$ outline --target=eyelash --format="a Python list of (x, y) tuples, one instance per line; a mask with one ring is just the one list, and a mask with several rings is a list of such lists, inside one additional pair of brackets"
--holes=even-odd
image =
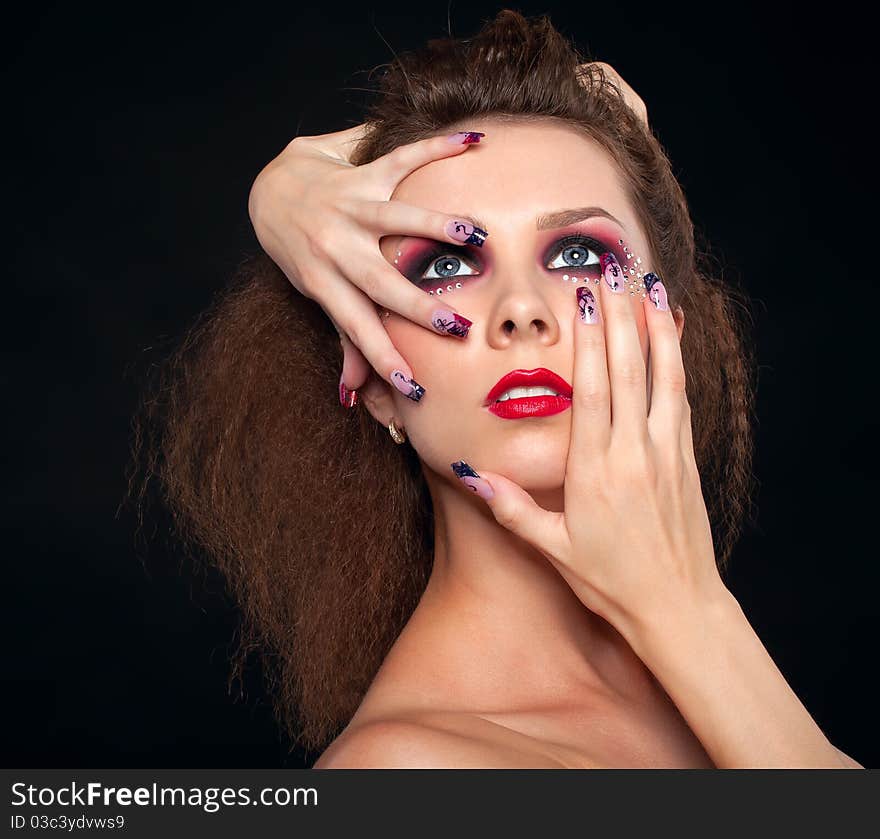
[[(599, 267), (599, 256), (603, 253), (607, 252), (611, 249), (593, 238), (581, 235), (571, 235), (565, 237), (557, 242), (551, 254), (554, 259), (561, 255), (566, 248), (575, 245), (579, 245), (594, 253), (596, 257), (595, 262), (588, 262), (581, 265), (567, 265), (552, 267), (545, 266), (547, 270), (556, 271), (566, 269), (573, 271), (583, 270), (593, 266)], [(416, 283), (430, 283), (449, 280), (459, 280), (463, 277), (476, 276), (473, 274), (459, 274), (444, 276), (427, 277), (423, 276), (427, 269), (443, 256), (452, 256), (464, 263), (465, 250), (453, 247), (440, 245), (420, 260), (417, 269)], [(547, 261), (552, 262), (553, 258)]]

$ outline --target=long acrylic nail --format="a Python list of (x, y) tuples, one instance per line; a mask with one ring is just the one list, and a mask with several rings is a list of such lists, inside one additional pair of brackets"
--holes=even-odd
[(576, 290), (578, 310), (581, 321), (586, 324), (594, 324), (598, 323), (598, 315), (596, 309), (596, 303), (594, 295), (588, 287), (584, 286), (578, 286)]
[(480, 139), (486, 135), (482, 132), (457, 132), (446, 138), (450, 143), (457, 144), (466, 144), (479, 143)]
[(600, 262), (604, 278), (610, 289), (614, 292), (622, 293), (624, 289), (624, 277), (623, 272), (615, 255), (610, 252), (600, 255)]
[(354, 408), (357, 403), (358, 397), (356, 390), (349, 390), (344, 383), (341, 374), (339, 382), (339, 397), (341, 405), (346, 408)]
[(391, 376), (391, 381), (398, 390), (408, 398), (416, 402), (420, 401), (425, 392), (425, 388), (418, 384), (415, 380), (408, 377), (400, 370), (393, 370)]
[(486, 238), (489, 235), (488, 232), (465, 221), (454, 219), (450, 219), (445, 226), (446, 233), (452, 238), (460, 242), (477, 246), (482, 247)]
[(437, 309), (432, 312), (431, 321), (433, 328), (442, 334), (446, 334), (466, 339), (473, 322), (450, 309)]
[(466, 461), (461, 460), (451, 464), (451, 468), (462, 481), (466, 485), (472, 490), (486, 500), (491, 499), (494, 495), (494, 491), (486, 479), (481, 477)]
[(652, 272), (649, 272), (642, 278), (648, 295), (658, 310), (668, 311), (668, 299), (666, 289), (659, 276)]

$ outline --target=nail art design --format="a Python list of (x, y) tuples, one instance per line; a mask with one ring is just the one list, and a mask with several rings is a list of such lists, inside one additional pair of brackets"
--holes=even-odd
[(356, 390), (349, 390), (345, 385), (341, 376), (340, 375), (339, 386), (339, 398), (342, 406), (349, 409), (354, 408), (357, 403), (358, 397)]
[(479, 143), (480, 139), (486, 135), (482, 132), (458, 132), (451, 135), (447, 138), (449, 142), (457, 144), (466, 144)]
[(395, 387), (408, 398), (419, 403), (425, 392), (425, 388), (420, 385), (413, 379), (408, 378), (401, 370), (393, 370), (391, 376), (391, 380)]
[(432, 314), (431, 324), (438, 332), (451, 335), (462, 338), (466, 338), (472, 325), (472, 321), (448, 309), (437, 309)]
[(644, 276), (643, 281), (648, 295), (658, 310), (667, 311), (669, 307), (666, 289), (659, 276), (653, 272), (650, 272)]
[(452, 238), (465, 244), (470, 244), (482, 247), (487, 236), (489, 235), (487, 231), (463, 221), (451, 219), (446, 223), (445, 228), (447, 234)]
[(488, 482), (484, 479), (464, 460), (460, 460), (451, 464), (451, 468), (463, 483), (483, 498), (487, 500), (494, 496), (494, 492)]
[(596, 311), (595, 297), (587, 286), (579, 286), (576, 291), (577, 301), (581, 321), (586, 324), (594, 324), (598, 323), (598, 317)]
[(622, 270), (615, 255), (609, 251), (600, 256), (600, 263), (603, 273), (604, 278), (610, 289), (615, 292), (622, 292), (624, 284), (624, 275)]

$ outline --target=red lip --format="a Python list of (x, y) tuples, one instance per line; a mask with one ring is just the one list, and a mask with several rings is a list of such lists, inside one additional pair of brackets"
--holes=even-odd
[[(492, 388), (487, 395), (484, 406), (490, 406), (508, 389), (519, 386), (532, 387), (543, 386), (555, 390), (560, 396), (555, 398), (563, 397), (570, 401), (572, 394), (572, 387), (561, 377), (547, 368), (539, 368), (532, 370), (514, 370), (502, 377)], [(534, 399), (547, 397), (531, 397)], [(509, 400), (514, 402), (519, 400)]]

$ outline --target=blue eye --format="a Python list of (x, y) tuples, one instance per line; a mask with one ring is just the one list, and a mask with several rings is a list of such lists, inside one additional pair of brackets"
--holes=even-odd
[(478, 272), (474, 271), (469, 274), (460, 274), (458, 272), (462, 265), (466, 265), (461, 258), (450, 253), (435, 252), (428, 258), (426, 266), (422, 270), (419, 280), (442, 280), (452, 278), (457, 278), (463, 276), (469, 276)]
[[(556, 258), (545, 267), (555, 270), (559, 268), (580, 269), (595, 267), (600, 270), (600, 254), (605, 252), (609, 249), (597, 241), (587, 237), (574, 235), (566, 237), (558, 243), (553, 252), (557, 254)], [(554, 264), (559, 257), (565, 260), (564, 264)]]

